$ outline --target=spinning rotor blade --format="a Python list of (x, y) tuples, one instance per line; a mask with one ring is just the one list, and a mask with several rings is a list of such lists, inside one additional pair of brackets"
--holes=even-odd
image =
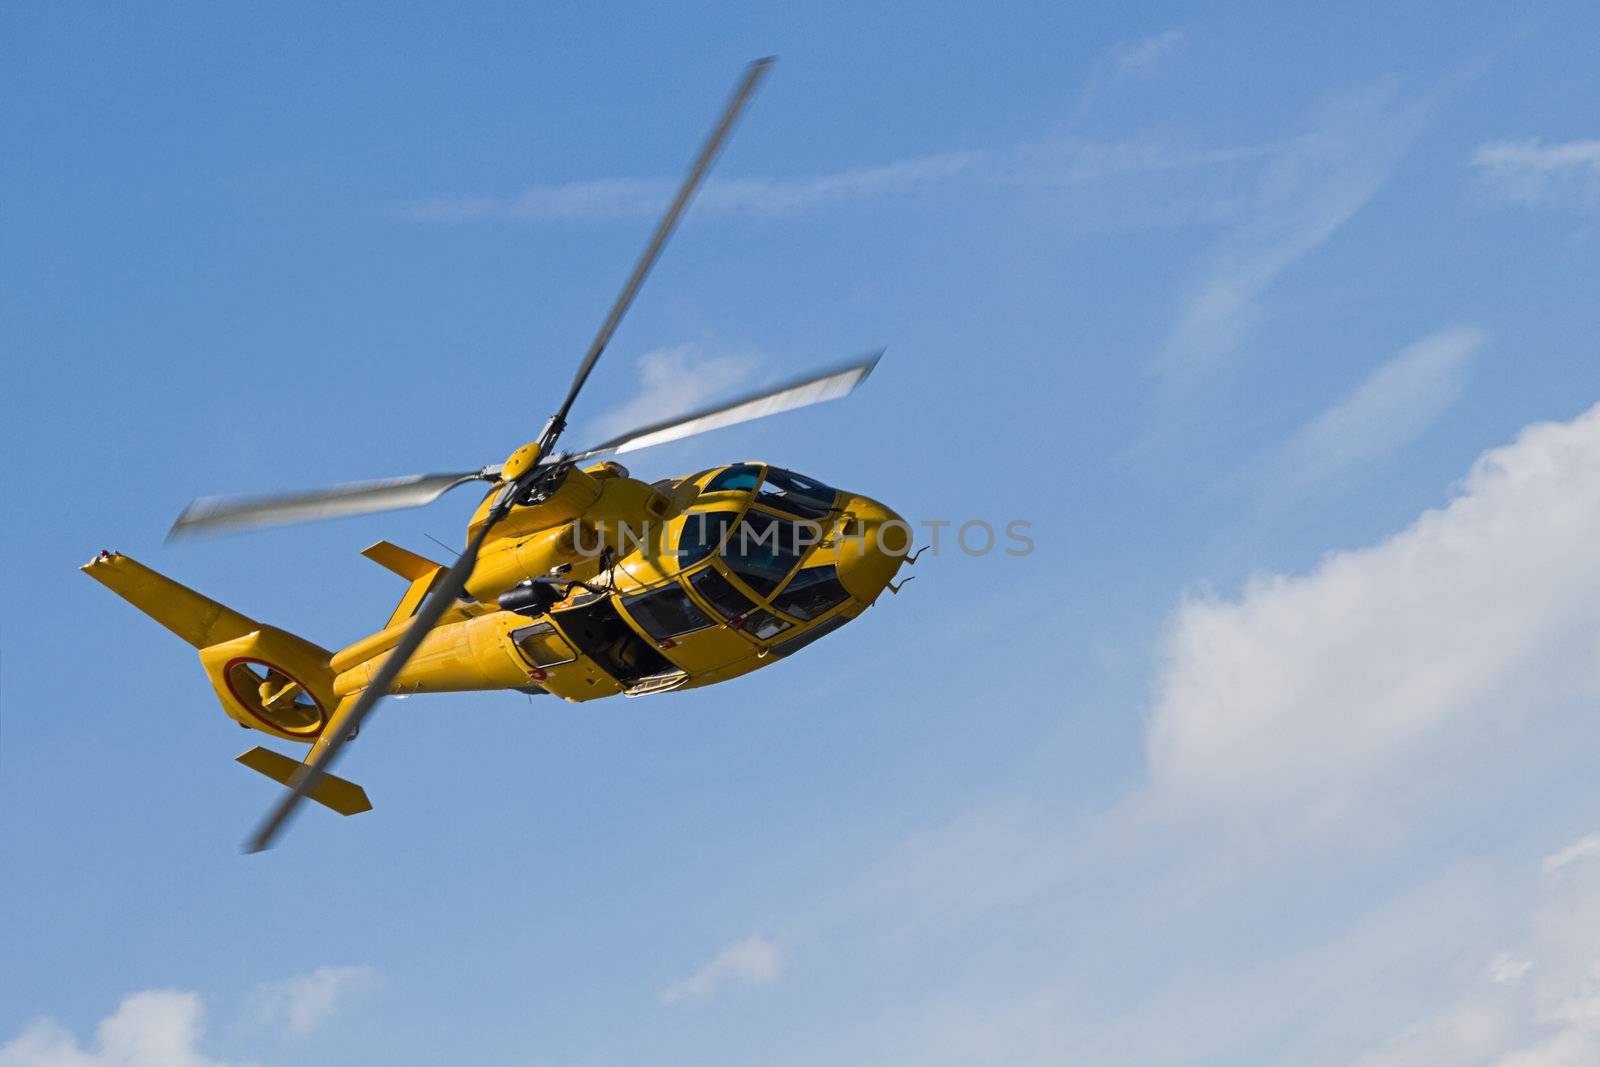
[(775, 57), (764, 57), (751, 63), (720, 118), (695, 160), (691, 169), (602, 325), (580, 365), (570, 390), (558, 411), (550, 420), (541, 443), (541, 452), (547, 455), (564, 428), (566, 419), (577, 396), (667, 242), (680, 218), (721, 149), (739, 115), (774, 61)]
[(630, 431), (584, 452), (561, 458), (565, 462), (574, 462), (605, 453), (626, 453), (775, 414), (805, 407), (847, 395), (868, 376), (883, 354), (881, 350), (868, 357), (820, 374), (815, 374), (772, 388), (748, 394), (738, 399)]
[(211, 533), (341, 517), (431, 504), (450, 489), (480, 479), (493, 480), (493, 469), (479, 471), (417, 475), (337, 485), (325, 489), (256, 497), (208, 497), (195, 500), (180, 514), (168, 534), (168, 539)]
[[(352, 734), (385, 694), (431, 630), (464, 591), (487, 536), (528, 488), (547, 472), (550, 462), (545, 460), (503, 484), (484, 521), (463, 552), (427, 598), (400, 640), (353, 703), (338, 706), (292, 786), (280, 799), (244, 846), (249, 853), (269, 848), (303, 798), (316, 788)], [(431, 502), (452, 487), (479, 478), (498, 480), (499, 466), (468, 474), (423, 476), (338, 487), (320, 492), (240, 501), (209, 499), (193, 503), (175, 525), (173, 532), (246, 526), (359, 513)], [(752, 62), (585, 355), (568, 394), (541, 434), (537, 456), (548, 457), (576, 398), (755, 89), (774, 60), (767, 58)], [(626, 450), (842, 395), (868, 373), (875, 358), (862, 364), (688, 417), (702, 424), (685, 430), (683, 418), (641, 432), (613, 441), (599, 450)]]
[[(244, 847), (245, 852), (253, 853), (269, 848), (302, 799), (315, 790), (349, 738), (357, 731), (364, 719), (387, 691), (429, 632), (465, 589), (487, 534), (504, 512), (497, 508), (470, 541), (463, 552), (421, 607), (399, 642), (346, 713), (341, 706), (329, 721), (306, 763), (300, 778), (277, 802)], [(502, 493), (502, 500), (509, 500), (508, 494)]]

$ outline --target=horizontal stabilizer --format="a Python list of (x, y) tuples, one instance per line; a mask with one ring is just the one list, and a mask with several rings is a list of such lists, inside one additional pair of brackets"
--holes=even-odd
[[(311, 799), (342, 815), (348, 816), (372, 810), (372, 806), (364, 790), (357, 784), (325, 772), (322, 779), (311, 793), (307, 794)], [(293, 787), (296, 776), (306, 766), (301, 762), (264, 747), (259, 746), (235, 758), (239, 762), (287, 787)]]
[(362, 555), (409, 581), (410, 585), (386, 624), (386, 629), (408, 620), (414, 615), (429, 592), (447, 570), (445, 566), (410, 552), (386, 541), (380, 541), (363, 551)]
[(409, 581), (415, 581), (432, 576), (435, 572), (443, 570), (444, 566), (386, 541), (380, 541), (363, 550), (362, 555)]

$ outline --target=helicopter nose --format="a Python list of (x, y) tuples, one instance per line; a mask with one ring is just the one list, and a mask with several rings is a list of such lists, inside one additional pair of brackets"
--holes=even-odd
[(873, 603), (905, 562), (913, 538), (910, 525), (891, 509), (881, 503), (866, 497), (851, 497), (844, 504), (844, 514), (837, 537), (838, 553), (837, 570), (839, 581), (853, 598), (864, 604)]

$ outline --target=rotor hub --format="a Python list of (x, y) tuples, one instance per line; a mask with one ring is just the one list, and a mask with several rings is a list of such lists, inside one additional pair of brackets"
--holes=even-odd
[(502, 465), (500, 475), (504, 482), (514, 482), (534, 468), (541, 456), (541, 442), (534, 441), (523, 445), (510, 454)]

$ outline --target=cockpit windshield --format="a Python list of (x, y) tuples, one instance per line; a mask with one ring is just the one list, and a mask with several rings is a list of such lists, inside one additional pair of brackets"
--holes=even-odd
[(722, 550), (722, 557), (729, 569), (760, 594), (765, 595), (777, 587), (799, 561), (809, 544), (800, 534), (800, 528), (797, 524), (763, 512), (751, 510), (729, 536)]
[(678, 537), (677, 556), (680, 569), (687, 568), (705, 558), (720, 545), (737, 513), (732, 511), (691, 511), (686, 515)]
[(725, 469), (712, 478), (702, 490), (702, 494), (722, 492), (747, 491), (755, 488), (761, 478), (761, 469), (759, 465), (751, 464), (738, 464)]
[(769, 467), (757, 498), (763, 505), (808, 519), (820, 518), (832, 511), (837, 494), (836, 490), (822, 483), (780, 468)]
[(762, 608), (737, 589), (714, 569), (707, 568), (691, 576), (689, 581), (696, 591), (735, 627), (761, 640), (767, 640), (789, 628), (791, 624)]

